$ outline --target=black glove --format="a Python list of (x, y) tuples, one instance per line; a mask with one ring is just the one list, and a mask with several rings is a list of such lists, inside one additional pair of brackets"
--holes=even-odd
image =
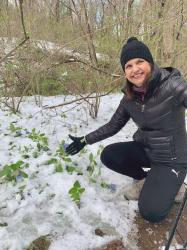
[(85, 137), (75, 137), (71, 135), (69, 135), (69, 137), (73, 142), (68, 146), (67, 147), (65, 150), (66, 153), (72, 155), (76, 154), (82, 149), (83, 149), (86, 144), (86, 142)]

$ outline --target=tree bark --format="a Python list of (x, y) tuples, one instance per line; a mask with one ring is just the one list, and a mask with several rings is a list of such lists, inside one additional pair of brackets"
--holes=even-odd
[(89, 52), (90, 56), (90, 59), (93, 64), (93, 65), (97, 67), (98, 64), (97, 61), (96, 53), (95, 48), (93, 41), (93, 36), (90, 25), (89, 21), (86, 7), (85, 0), (81, 0), (81, 3), (84, 16), (84, 21), (85, 23), (83, 24), (85, 28), (86, 29), (84, 29), (86, 33), (86, 37), (88, 45)]
[(59, 22), (60, 18), (60, 0), (56, 0), (55, 7), (55, 14), (56, 22)]
[(134, 0), (128, 0), (127, 10), (126, 19), (127, 17), (126, 26), (126, 30), (125, 34), (126, 32), (125, 37), (126, 39), (125, 40), (131, 35), (132, 31), (132, 9)]

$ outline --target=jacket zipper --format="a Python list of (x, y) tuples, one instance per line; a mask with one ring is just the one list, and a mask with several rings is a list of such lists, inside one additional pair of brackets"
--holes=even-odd
[(144, 112), (145, 108), (145, 104), (142, 104), (141, 111), (142, 112)]
[(171, 149), (172, 153), (172, 156), (171, 160), (176, 160), (177, 159), (175, 151), (175, 145), (173, 139), (173, 137), (171, 137), (170, 142)]

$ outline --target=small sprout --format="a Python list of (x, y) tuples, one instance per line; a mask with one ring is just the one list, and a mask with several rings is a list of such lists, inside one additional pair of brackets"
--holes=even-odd
[(47, 161), (47, 165), (54, 164), (58, 162), (59, 161), (55, 158), (51, 158), (51, 159)]
[(80, 199), (82, 194), (85, 190), (85, 188), (82, 188), (79, 182), (80, 181), (75, 181), (73, 187), (69, 190), (68, 194), (69, 193), (73, 201), (79, 206), (80, 206)]
[(34, 151), (32, 154), (33, 158), (38, 158), (39, 154), (39, 152), (38, 151)]
[[(13, 133), (19, 133), (17, 134), (21, 133), (21, 129), (23, 129), (21, 127), (17, 127), (12, 123), (10, 123), (9, 128), (9, 130)], [(18, 136), (19, 136), (19, 135), (18, 134)]]
[(102, 181), (101, 184), (100, 184), (102, 188), (109, 188), (109, 184), (105, 183), (107, 182)]
[(24, 162), (20, 160), (15, 163), (10, 164), (8, 165), (6, 164), (0, 172), (0, 177), (7, 179), (9, 181), (15, 181), (19, 180), (20, 182), (20, 178), (28, 178), (28, 175), (21, 169), (25, 168), (28, 168), (28, 163), (24, 163)]
[(89, 154), (89, 158), (90, 162), (89, 165), (87, 169), (88, 171), (90, 176), (92, 176), (94, 172), (95, 168), (97, 165), (97, 163), (95, 159), (94, 158), (93, 154), (91, 153)]
[(49, 150), (48, 145), (48, 139), (45, 135), (44, 133), (37, 132), (35, 128), (33, 128), (32, 131), (33, 132), (29, 134), (28, 137), (29, 138), (33, 140), (35, 142), (37, 142), (37, 147), (40, 152), (40, 150), (47, 151)]
[(26, 154), (25, 154), (21, 156), (25, 159), (28, 159), (30, 156)]
[(60, 163), (56, 163), (58, 164), (55, 164), (55, 171), (58, 172), (63, 172), (63, 168), (61, 164)]
[(58, 159), (54, 158), (52, 158), (48, 160), (46, 164), (49, 165), (54, 164), (55, 168), (55, 171), (58, 172), (63, 172), (64, 171), (63, 167), (61, 163)]
[(75, 171), (76, 171), (76, 167), (69, 165), (66, 166), (66, 171), (71, 174)]
[(8, 223), (4, 222), (6, 223), (0, 223), (0, 227), (4, 227), (8, 226)]
[(59, 145), (57, 150), (56, 151), (56, 155), (63, 159), (64, 161), (69, 163), (72, 162), (71, 158), (69, 158), (69, 157), (65, 151), (65, 147), (64, 144), (65, 146), (65, 141), (63, 140)]
[(62, 112), (61, 117), (65, 119), (66, 117), (67, 119), (67, 116), (64, 112), (63, 114)]

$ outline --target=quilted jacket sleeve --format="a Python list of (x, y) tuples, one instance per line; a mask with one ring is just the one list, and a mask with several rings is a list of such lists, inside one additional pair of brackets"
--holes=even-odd
[(105, 139), (112, 136), (121, 130), (121, 128), (125, 126), (125, 125), (128, 121), (130, 119), (130, 115), (128, 113), (125, 108), (125, 97), (123, 97), (117, 109), (109, 122), (101, 127), (85, 136), (86, 140), (88, 144), (92, 144)]
[(176, 80), (171, 83), (173, 83), (172, 86), (173, 84), (174, 93), (173, 93), (176, 98), (177, 102), (182, 105), (186, 108), (187, 108), (187, 82), (181, 78), (177, 78), (179, 79), (174, 79)]

